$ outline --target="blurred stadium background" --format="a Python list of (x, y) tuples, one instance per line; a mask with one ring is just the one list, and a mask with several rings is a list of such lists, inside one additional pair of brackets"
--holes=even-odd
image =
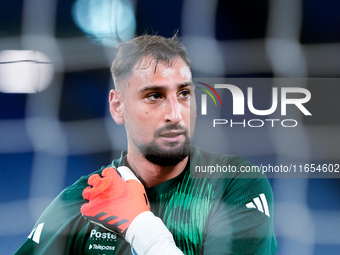
[[(108, 113), (108, 92), (113, 86), (109, 71), (117, 43), (147, 32), (169, 37), (178, 30), (183, 42), (187, 46), (193, 65), (193, 77), (261, 77), (338, 78), (340, 74), (340, 2), (336, 0), (310, 1), (304, 0), (262, 0), (256, 1), (180, 0), (166, 1), (144, 0), (19, 0), (5, 1), (0, 1), (0, 240), (1, 254), (12, 254), (25, 240), (42, 211), (61, 190), (75, 181), (82, 175), (86, 175), (111, 162), (126, 147), (125, 132), (122, 126), (115, 125)], [(209, 136), (211, 143), (206, 143), (202, 137), (207, 136), (207, 123), (199, 116), (197, 123), (196, 144), (213, 151), (240, 155), (255, 163), (270, 162), (274, 165), (281, 162), (328, 163), (340, 163), (340, 109), (338, 98), (340, 87), (333, 85), (325, 88), (308, 87), (312, 93), (312, 101), (308, 106), (313, 115), (311, 119), (295, 116), (302, 123), (289, 138), (269, 129), (253, 130), (245, 132), (240, 129), (218, 129), (216, 134)], [(275, 229), (279, 247), (278, 255), (340, 254), (340, 179), (287, 178), (283, 179), (269, 179), (273, 187), (275, 202)]]

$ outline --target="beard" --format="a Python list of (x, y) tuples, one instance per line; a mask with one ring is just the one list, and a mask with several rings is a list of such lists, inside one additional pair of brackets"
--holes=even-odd
[[(188, 130), (184, 127), (174, 124), (170, 124), (156, 131), (154, 135), (154, 139), (149, 143), (145, 145), (138, 145), (139, 150), (148, 161), (157, 165), (164, 166), (172, 166), (176, 165), (183, 160), (189, 155), (191, 142), (188, 134)], [(168, 131), (181, 131), (185, 138), (184, 142), (181, 145), (180, 142), (170, 142), (165, 144), (167, 148), (163, 148), (156, 142), (156, 138), (160, 136), (161, 133)]]

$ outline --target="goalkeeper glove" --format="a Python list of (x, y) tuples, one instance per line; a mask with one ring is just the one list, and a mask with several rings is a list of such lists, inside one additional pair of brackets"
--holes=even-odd
[(104, 169), (101, 176), (97, 174), (91, 175), (87, 183), (93, 187), (87, 187), (83, 192), (83, 197), (90, 202), (84, 204), (81, 208), (81, 212), (85, 218), (89, 219), (94, 223), (114, 232), (122, 234), (127, 242), (133, 247), (133, 254), (151, 255), (152, 254), (161, 254), (184, 255), (177, 247), (170, 232), (166, 227), (160, 218), (156, 217), (150, 210), (148, 201), (144, 187), (128, 167), (122, 166), (116, 170), (112, 167)]
[(125, 235), (126, 231), (134, 219), (142, 212), (150, 211), (149, 204), (144, 187), (141, 183), (131, 171), (131, 170), (124, 166), (117, 169), (116, 171), (112, 166), (103, 170), (101, 176), (97, 174), (92, 175), (88, 180), (88, 184), (92, 186), (84, 189), (83, 194), (84, 199), (89, 200), (89, 203), (85, 203), (81, 208), (82, 215), (96, 224), (114, 232)]

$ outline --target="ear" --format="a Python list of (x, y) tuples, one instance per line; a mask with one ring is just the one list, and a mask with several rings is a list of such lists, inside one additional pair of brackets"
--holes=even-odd
[(110, 111), (112, 117), (117, 124), (120, 125), (124, 123), (124, 107), (123, 98), (121, 94), (115, 90), (111, 89), (109, 97)]

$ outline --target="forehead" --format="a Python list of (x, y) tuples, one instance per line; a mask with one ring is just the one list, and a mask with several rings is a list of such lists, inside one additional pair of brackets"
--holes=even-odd
[(178, 57), (170, 61), (170, 64), (164, 61), (156, 61), (155, 59), (145, 58), (138, 64), (136, 65), (130, 78), (130, 83), (136, 83), (140, 86), (147, 85), (156, 82), (160, 81), (161, 82), (165, 82), (169, 83), (173, 81), (180, 82), (184, 82), (186, 83), (191, 82), (192, 75), (190, 69), (186, 63), (182, 58)]

